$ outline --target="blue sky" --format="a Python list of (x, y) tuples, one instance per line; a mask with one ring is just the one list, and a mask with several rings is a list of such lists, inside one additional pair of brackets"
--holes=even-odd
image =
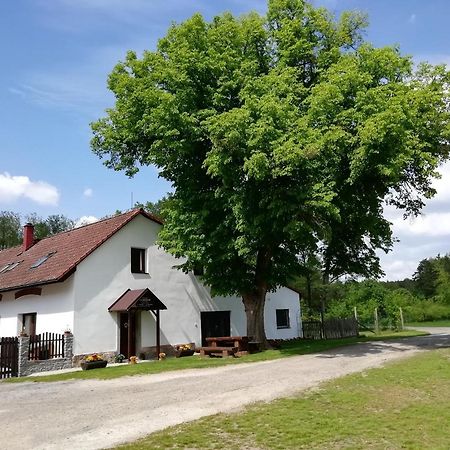
[[(34, 211), (41, 215), (64, 214), (72, 218), (87, 216), (100, 217), (118, 210), (130, 208), (132, 194), (134, 201), (156, 200), (171, 188), (152, 168), (145, 168), (133, 179), (105, 168), (97, 157), (91, 153), (89, 143), (91, 136), (89, 123), (102, 116), (105, 108), (113, 105), (113, 98), (106, 88), (106, 79), (114, 64), (123, 58), (128, 48), (139, 52), (154, 48), (158, 38), (164, 35), (171, 21), (181, 21), (198, 11), (208, 18), (227, 10), (238, 14), (254, 9), (263, 14), (266, 8), (265, 0), (240, 1), (236, 0), (213, 1), (209, 0), (19, 0), (0, 3), (0, 47), (3, 64), (0, 82), (0, 210), (11, 210), (24, 214)], [(443, 0), (424, 1), (420, 0), (316, 0), (316, 4), (324, 5), (338, 14), (344, 9), (358, 9), (369, 13), (370, 24), (366, 37), (376, 45), (398, 44), (404, 53), (413, 55), (416, 60), (427, 60), (434, 63), (450, 62), (450, 29), (447, 22), (450, 15), (450, 2)], [(440, 181), (440, 197), (431, 203), (425, 218), (413, 223), (402, 222), (394, 212), (390, 212), (397, 233), (403, 242), (382, 262), (391, 277), (402, 276), (414, 270), (419, 258), (450, 251), (450, 234), (444, 227), (439, 234), (431, 224), (444, 223), (450, 202), (450, 192), (445, 193), (448, 177)], [(413, 254), (409, 242), (421, 248)]]

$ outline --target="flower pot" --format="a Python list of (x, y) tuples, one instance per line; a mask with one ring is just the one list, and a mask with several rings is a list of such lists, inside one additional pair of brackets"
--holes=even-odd
[(100, 368), (103, 368), (107, 366), (107, 361), (105, 360), (100, 360), (96, 361), (82, 361), (80, 364), (82, 370), (88, 370)]
[(192, 349), (188, 350), (181, 350), (177, 351), (176, 356), (177, 358), (181, 357), (190, 356), (194, 355), (194, 350)]

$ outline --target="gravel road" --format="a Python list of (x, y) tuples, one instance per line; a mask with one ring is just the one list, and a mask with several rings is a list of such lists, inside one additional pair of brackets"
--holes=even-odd
[(410, 356), (422, 350), (450, 346), (450, 328), (430, 331), (441, 333), (430, 336), (392, 341), (359, 344), (317, 354), (292, 357), (280, 360), (236, 365), (210, 369), (190, 370), (143, 376), (128, 377), (105, 381), (93, 380), (83, 380), (52, 383), (26, 383), (16, 384), (0, 383), (0, 418), (1, 428), (0, 449), (10, 450), (41, 449), (72, 449), (81, 450), (105, 448), (135, 439), (166, 427), (220, 412), (234, 411), (256, 401), (268, 401), (316, 386), (323, 381), (382, 365), (390, 361)]

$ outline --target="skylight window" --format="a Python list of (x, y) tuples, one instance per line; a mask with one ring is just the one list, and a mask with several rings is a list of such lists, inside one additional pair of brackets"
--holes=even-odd
[(9, 267), (11, 264), (12, 263), (9, 263), (7, 264), (0, 269), (0, 273), (2, 273), (6, 271)]
[(5, 272), (10, 271), (12, 270), (20, 264), (20, 262), (15, 262), (11, 264), (5, 269)]
[(18, 262), (9, 263), (4, 266), (0, 269), (0, 273), (4, 273), (12, 270), (19, 265), (22, 261), (18, 261)]
[(44, 256), (38, 259), (30, 268), (33, 269), (38, 267), (44, 263), (46, 261), (57, 252), (55, 251), (53, 252), (51, 252)]

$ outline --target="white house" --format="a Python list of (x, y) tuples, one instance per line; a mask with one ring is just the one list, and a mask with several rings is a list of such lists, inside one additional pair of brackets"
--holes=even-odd
[[(22, 246), (0, 251), (0, 336), (15, 336), (23, 330), (30, 334), (71, 330), (74, 336), (74, 355), (81, 355), (94, 352), (115, 353), (150, 353), (156, 346), (156, 318), (150, 309), (167, 308), (160, 310), (161, 345), (171, 345), (192, 342), (199, 346), (205, 337), (221, 335), (246, 335), (246, 319), (241, 299), (236, 297), (212, 298), (209, 291), (193, 273), (186, 274), (173, 267), (178, 261), (155, 244), (161, 224), (160, 220), (141, 210), (133, 210), (116, 216), (35, 242), (31, 225), (24, 226), (24, 240)], [(299, 294), (289, 288), (281, 288), (275, 292), (268, 294), (265, 310), (266, 335), (270, 339), (286, 339), (298, 337), (301, 333)]]

